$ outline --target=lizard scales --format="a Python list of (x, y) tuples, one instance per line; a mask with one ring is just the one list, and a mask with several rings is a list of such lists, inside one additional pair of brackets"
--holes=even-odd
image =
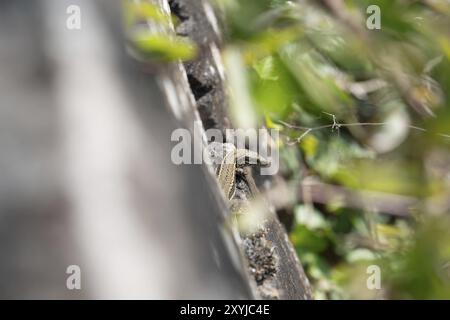
[(245, 166), (256, 165), (266, 166), (270, 164), (268, 160), (264, 158), (257, 153), (246, 149), (237, 149), (232, 143), (225, 143), (213, 142), (208, 145), (209, 154), (215, 168), (218, 181), (228, 200), (231, 200), (234, 196), (236, 189), (236, 174), (240, 174)]

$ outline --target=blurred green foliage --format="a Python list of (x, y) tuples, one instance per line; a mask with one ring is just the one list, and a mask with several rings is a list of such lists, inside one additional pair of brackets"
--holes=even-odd
[(124, 22), (133, 51), (135, 56), (142, 60), (149, 61), (153, 60), (158, 61), (183, 61), (193, 59), (196, 55), (198, 50), (195, 44), (188, 38), (175, 35), (171, 28), (178, 23), (176, 17), (163, 12), (161, 8), (149, 2), (135, 2), (128, 0), (124, 0), (123, 4)]
[(172, 36), (161, 34), (155, 34), (144, 30), (146, 31), (134, 32), (131, 38), (132, 41), (140, 53), (146, 57), (161, 60), (173, 61), (182, 60), (191, 60), (195, 55), (197, 50), (195, 45), (190, 41), (177, 36)]
[[(450, 211), (450, 22), (450, 5), (448, 1), (426, 0), (356, 0), (352, 1), (216, 0), (218, 7), (224, 11), (227, 29), (226, 46), (239, 52), (254, 109), (261, 123), (270, 128), (280, 128), (283, 139), (280, 143), (283, 173), (293, 190), (302, 187), (302, 183), (311, 178), (345, 190), (361, 201), (359, 206), (350, 206), (342, 199), (331, 197), (327, 203), (316, 203), (313, 196), (295, 206), (295, 224), (291, 233), (291, 238), (313, 284), (317, 298), (330, 299), (355, 298), (450, 298), (450, 225), (448, 215)], [(370, 192), (415, 200), (414, 205), (400, 218), (389, 212), (378, 212), (365, 204), (360, 192)], [(368, 265), (381, 266), (382, 290), (369, 290), (366, 285)], [(381, 10), (381, 30), (366, 29), (367, 10), (368, 5), (378, 5)]]

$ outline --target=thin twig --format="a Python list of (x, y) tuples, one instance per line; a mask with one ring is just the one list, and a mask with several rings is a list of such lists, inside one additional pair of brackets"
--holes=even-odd
[(305, 136), (311, 131), (313, 130), (311, 129), (307, 129), (302, 135), (293, 141), (288, 141), (287, 144), (290, 145), (294, 145), (300, 142), (303, 138)]
[[(291, 129), (305, 130), (305, 132), (293, 141), (289, 141), (288, 144), (291, 145), (301, 142), (304, 137), (311, 132), (325, 129), (330, 128), (333, 130), (335, 129), (339, 130), (340, 127), (366, 126), (382, 126), (388, 124), (387, 122), (369, 122), (347, 123), (337, 123), (335, 115), (331, 114), (324, 112), (324, 113), (329, 115), (333, 117), (333, 122), (334, 123), (315, 127), (296, 126), (283, 121), (279, 119), (277, 122)], [(423, 132), (427, 132), (428, 130), (424, 128), (412, 125), (408, 125), (409, 128), (412, 129)], [(437, 133), (436, 135), (446, 138), (450, 138), (450, 134)]]

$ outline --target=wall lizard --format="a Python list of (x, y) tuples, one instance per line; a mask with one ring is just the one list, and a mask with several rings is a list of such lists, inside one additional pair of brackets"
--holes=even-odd
[(236, 193), (236, 175), (239, 174), (243, 175), (243, 168), (250, 165), (255, 165), (266, 166), (270, 165), (270, 161), (264, 158), (257, 153), (246, 149), (237, 149), (233, 144), (229, 143), (212, 142), (208, 145), (207, 150), (211, 160), (220, 185), (228, 200), (231, 201)]

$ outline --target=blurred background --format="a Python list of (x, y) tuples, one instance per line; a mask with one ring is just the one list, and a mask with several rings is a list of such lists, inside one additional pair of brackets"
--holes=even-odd
[[(314, 287), (316, 299), (450, 299), (449, 275), (450, 241), (450, 148), (450, 2), (445, 0), (340, 0), (302, 1), (266, 0), (216, 0), (224, 11), (227, 24), (227, 48), (238, 53), (244, 67), (238, 72), (246, 78), (255, 116), (268, 127), (281, 129), (280, 151), (283, 165), (282, 174), (296, 198), (289, 227), (291, 239)], [(366, 284), (369, 265), (379, 266), (381, 271), (381, 290), (369, 290)], [(374, 20), (378, 18), (379, 28), (373, 28)]]
[[(182, 33), (189, 21), (182, 13), (182, 0), (168, 1), (177, 11), (168, 23), (151, 0), (145, 7), (135, 1), (0, 1), (0, 298), (252, 298), (236, 246), (220, 226), (220, 211), (201, 169), (196, 166), (174, 166), (170, 161), (170, 134), (177, 124), (165, 108), (166, 101), (158, 84), (157, 66), (173, 61), (190, 61), (200, 54), (198, 46)], [(236, 126), (253, 126), (279, 130), (280, 178), (288, 189), (289, 199), (277, 209), (314, 290), (315, 299), (450, 299), (450, 1), (446, 0), (212, 0), (221, 27), (221, 55), (230, 93), (229, 115)], [(147, 33), (133, 27), (137, 14), (158, 25), (175, 24), (178, 35), (175, 39)], [(83, 290), (66, 290), (67, 268), (70, 264), (81, 266)], [(68, 7), (76, 2), (82, 11), (81, 30), (67, 29)], [(381, 288), (368, 288), (369, 265), (380, 269)], [(137, 61), (151, 62), (144, 69)]]
[[(0, 299), (77, 299), (81, 298), (106, 299), (177, 299), (252, 298), (235, 243), (223, 224), (219, 209), (200, 166), (176, 166), (170, 160), (172, 131), (180, 126), (166, 108), (166, 98), (158, 85), (155, 73), (143, 72), (141, 65), (127, 53), (124, 26), (124, 9), (120, 1), (0, 1)], [(68, 10), (75, 3), (81, 11), (81, 28), (70, 29), (65, 22), (78, 11)]]

